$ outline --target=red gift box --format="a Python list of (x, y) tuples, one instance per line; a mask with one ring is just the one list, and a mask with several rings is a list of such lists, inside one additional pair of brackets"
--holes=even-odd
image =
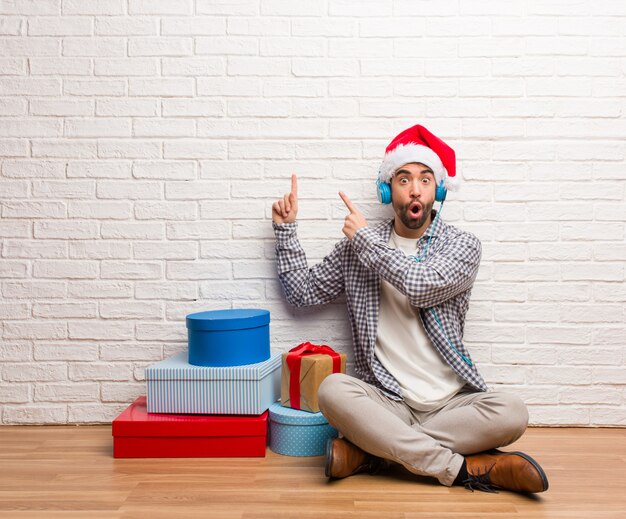
[(258, 415), (215, 415), (159, 414), (147, 413), (145, 396), (141, 396), (112, 422), (112, 432), (114, 439), (114, 458), (159, 458), (182, 457), (264, 457), (266, 452), (268, 411)]

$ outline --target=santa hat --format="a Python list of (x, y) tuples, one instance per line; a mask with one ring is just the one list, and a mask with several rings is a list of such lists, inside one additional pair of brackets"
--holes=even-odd
[(456, 174), (456, 162), (454, 150), (424, 127), (419, 124), (405, 130), (395, 137), (387, 147), (384, 158), (379, 170), (378, 180), (382, 182), (390, 182), (397, 169), (406, 164), (418, 162), (430, 167), (433, 171), (437, 184), (443, 181), (446, 188), (453, 191), (458, 189), (460, 181)]

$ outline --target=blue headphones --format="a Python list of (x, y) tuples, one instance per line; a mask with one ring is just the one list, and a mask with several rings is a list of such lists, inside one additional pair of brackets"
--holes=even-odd
[[(383, 204), (389, 204), (392, 202), (391, 189), (390, 183), (377, 180), (377, 197), (379, 201)], [(443, 179), (437, 186), (435, 200), (440, 202), (444, 202), (446, 198), (447, 193), (447, 189), (444, 185)]]

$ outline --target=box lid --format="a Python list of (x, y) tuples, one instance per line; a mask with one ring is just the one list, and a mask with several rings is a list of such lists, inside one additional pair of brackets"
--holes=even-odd
[(147, 413), (146, 404), (146, 396), (140, 396), (112, 422), (112, 436), (166, 436), (173, 437), (196, 436), (258, 436), (266, 434), (268, 411), (260, 415), (225, 415), (167, 414)]
[(281, 352), (270, 352), (270, 358), (262, 362), (237, 366), (216, 367), (200, 366), (189, 364), (188, 359), (188, 352), (181, 352), (146, 368), (145, 377), (147, 381), (170, 380), (260, 380), (281, 367)]
[(269, 324), (270, 320), (270, 311), (263, 309), (231, 309), (229, 310), (221, 310), (207, 311), (190, 314), (186, 316), (186, 325), (188, 329), (196, 330), (217, 331), (233, 330), (253, 328)]
[(321, 412), (309, 412), (282, 406), (280, 402), (276, 402), (269, 407), (269, 417), (271, 421), (291, 425), (319, 425), (328, 424), (328, 422)]

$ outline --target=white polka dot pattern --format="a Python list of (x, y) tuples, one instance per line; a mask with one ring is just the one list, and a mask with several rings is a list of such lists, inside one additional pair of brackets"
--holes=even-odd
[(270, 406), (270, 449), (276, 453), (291, 456), (319, 456), (325, 453), (327, 439), (337, 437), (337, 430), (330, 426), (321, 413), (314, 413), (283, 407), (278, 402)]

